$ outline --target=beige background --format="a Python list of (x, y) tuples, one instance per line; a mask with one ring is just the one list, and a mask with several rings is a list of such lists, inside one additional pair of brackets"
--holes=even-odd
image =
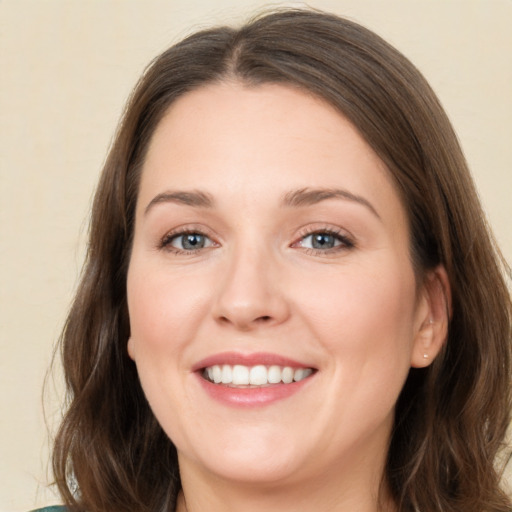
[[(127, 94), (150, 59), (190, 31), (217, 22), (233, 23), (259, 10), (266, 3), (236, 0), (100, 1), (76, 0), (46, 1), (0, 0), (0, 338), (0, 512), (22, 511), (56, 501), (45, 488), (47, 457), (46, 429), (42, 412), (42, 384), (77, 278), (83, 255), (87, 215), (92, 191)], [(512, 207), (512, 0), (408, 0), (396, 1), (374, 0), (311, 0), (310, 5), (343, 14), (372, 28), (398, 47), (423, 71), (441, 98), (459, 134), (491, 222), (508, 260), (512, 261), (512, 231), (509, 226)], [(51, 386), (47, 412), (50, 425), (58, 417), (59, 408)]]

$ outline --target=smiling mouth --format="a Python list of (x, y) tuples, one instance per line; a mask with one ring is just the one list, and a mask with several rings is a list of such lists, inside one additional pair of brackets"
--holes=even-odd
[(223, 385), (230, 387), (266, 387), (281, 384), (288, 384), (301, 381), (309, 377), (315, 371), (311, 368), (293, 368), (289, 366), (270, 365), (272, 366), (258, 365), (250, 366), (225, 364), (209, 366), (203, 369), (201, 374), (204, 379), (214, 384)]

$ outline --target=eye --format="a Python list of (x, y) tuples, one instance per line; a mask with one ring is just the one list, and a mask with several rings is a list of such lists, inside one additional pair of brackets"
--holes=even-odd
[(304, 235), (295, 245), (317, 253), (321, 252), (325, 253), (354, 247), (354, 243), (345, 235), (327, 230), (323, 230), (321, 231), (317, 231)]
[(323, 232), (321, 233), (314, 233), (309, 235), (305, 237), (301, 240), (301, 246), (316, 249), (331, 249), (341, 244), (341, 242), (335, 235), (328, 233)]
[(207, 236), (199, 232), (184, 232), (180, 233), (167, 235), (162, 241), (162, 247), (178, 253), (192, 252), (213, 246), (214, 242)]

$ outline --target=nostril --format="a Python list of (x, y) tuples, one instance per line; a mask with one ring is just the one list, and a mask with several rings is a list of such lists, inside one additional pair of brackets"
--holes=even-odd
[(265, 322), (270, 320), (271, 318), (270, 316), (266, 315), (264, 316), (262, 316), (256, 319), (258, 321)]

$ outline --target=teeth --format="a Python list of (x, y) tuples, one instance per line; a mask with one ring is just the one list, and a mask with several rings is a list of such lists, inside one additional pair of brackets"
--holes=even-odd
[(282, 372), (282, 381), (287, 384), (293, 382), (294, 372), (294, 370), (290, 367), (285, 367)]
[(232, 378), (232, 382), (228, 382), (227, 384), (233, 383), (235, 385), (249, 385), (249, 368), (245, 366), (240, 365), (236, 365), (233, 367)]
[(264, 365), (259, 365), (251, 368), (249, 374), (249, 383), (252, 385), (263, 385), (268, 383), (268, 374), (267, 369)]
[(227, 384), (231, 383), (233, 379), (232, 374), (232, 370), (231, 366), (227, 365), (223, 365), (222, 370), (221, 377), (221, 381), (223, 384)]
[(273, 365), (268, 367), (264, 365), (258, 365), (250, 367), (242, 365), (214, 365), (205, 369), (203, 373), (204, 378), (214, 383), (236, 386), (262, 386), (283, 383), (287, 384), (300, 381), (312, 374), (313, 370), (310, 368), (300, 368), (284, 367)]
[(306, 370), (305, 369), (299, 368), (294, 371), (293, 378), (294, 381), (299, 381), (303, 379), (304, 379), (305, 375), (304, 374)]
[(213, 380), (216, 383), (220, 383), (222, 379), (222, 371), (220, 367), (221, 366), (215, 366), (212, 368)]
[(271, 366), (268, 370), (268, 383), (272, 384), (276, 384), (281, 382), (282, 372), (281, 367), (277, 366)]

